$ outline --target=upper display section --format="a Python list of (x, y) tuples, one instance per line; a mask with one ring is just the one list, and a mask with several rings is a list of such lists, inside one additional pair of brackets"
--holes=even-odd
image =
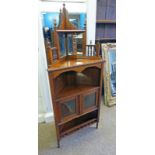
[(56, 48), (57, 47), (58, 52), (61, 58), (64, 57), (71, 55), (83, 54), (84, 50), (85, 52), (86, 42), (86, 29), (82, 30), (78, 29), (75, 25), (70, 22), (69, 18), (69, 14), (66, 8), (65, 9), (65, 4), (63, 4), (63, 8), (61, 10), (60, 8), (59, 21), (58, 26), (55, 18), (54, 23), (54, 29), (52, 32), (52, 36), (53, 44)]
[[(86, 24), (84, 24), (84, 29), (80, 29), (77, 27), (70, 21), (69, 14), (65, 6), (65, 4), (64, 3), (62, 9), (60, 9), (59, 18), (59, 23), (55, 18), (53, 24), (54, 26), (50, 33), (51, 37), (51, 41), (50, 43), (48, 39), (45, 39), (45, 44), (47, 56), (48, 64), (49, 66), (53, 66), (52, 70), (65, 67), (69, 67), (83, 64), (91, 63), (94, 61), (100, 61), (99, 50), (100, 52), (99, 45), (93, 45), (90, 41), (90, 45), (86, 45), (86, 35), (87, 37), (86, 28)], [(81, 60), (81, 61), (77, 63), (77, 59), (88, 59), (87, 61)]]

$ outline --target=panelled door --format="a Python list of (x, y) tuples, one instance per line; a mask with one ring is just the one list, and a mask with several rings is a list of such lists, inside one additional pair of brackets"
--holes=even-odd
[(95, 109), (96, 107), (97, 109), (98, 97), (98, 89), (94, 90), (92, 90), (83, 94), (81, 97), (82, 97), (82, 113), (88, 112)]
[(79, 114), (78, 101), (77, 96), (73, 96), (75, 97), (70, 97), (63, 99), (56, 103), (58, 104), (57, 107), (58, 105), (59, 120), (60, 122), (69, 120), (70, 119), (78, 115)]
[(93, 110), (97, 109), (98, 101), (98, 89), (94, 89), (96, 90), (92, 90), (85, 92), (82, 93), (84, 94), (76, 95), (78, 96), (64, 98), (57, 102), (57, 109), (59, 117), (59, 122), (68, 121), (72, 119), (77, 117), (77, 115), (80, 115), (84, 113), (91, 112)]

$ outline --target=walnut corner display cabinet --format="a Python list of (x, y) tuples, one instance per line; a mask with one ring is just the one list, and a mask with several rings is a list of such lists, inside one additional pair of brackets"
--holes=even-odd
[(86, 43), (86, 26), (81, 30), (75, 27), (69, 20), (69, 16), (64, 3), (61, 11), (60, 9), (59, 20), (58, 26), (54, 20), (54, 28), (51, 34), (52, 41), (45, 40), (46, 53), (48, 65), (48, 73), (53, 106), (57, 138), (58, 147), (60, 147), (60, 139), (65, 136), (79, 129), (92, 124), (96, 122), (96, 128), (98, 128), (101, 96), (102, 84), (102, 78), (103, 66), (104, 62), (100, 55), (100, 48), (99, 44), (93, 45), (91, 42), (89, 46)]

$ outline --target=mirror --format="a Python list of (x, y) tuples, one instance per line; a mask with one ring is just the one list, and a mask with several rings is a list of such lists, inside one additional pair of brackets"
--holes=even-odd
[(60, 50), (61, 56), (72, 55), (82, 54), (82, 45), (83, 37), (83, 33), (59, 33), (59, 38)]
[(66, 38), (65, 40), (65, 35), (66, 34), (62, 33), (57, 34), (59, 35), (59, 39), (60, 51), (60, 55), (61, 57), (66, 56), (66, 48), (65, 44), (66, 40), (65, 42)]

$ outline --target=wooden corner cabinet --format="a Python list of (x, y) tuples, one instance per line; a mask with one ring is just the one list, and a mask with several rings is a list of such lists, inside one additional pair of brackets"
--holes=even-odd
[(48, 67), (48, 71), (51, 93), (54, 112), (55, 122), (57, 137), (58, 147), (60, 147), (60, 139), (65, 136), (79, 129), (92, 124), (95, 123), (98, 128), (100, 107), (102, 84), (102, 78), (103, 66), (104, 62), (100, 55), (99, 56), (100, 46), (98, 45), (86, 44), (86, 27), (82, 30), (77, 29), (69, 20), (68, 12), (63, 4), (63, 8), (60, 10), (59, 23), (56, 27), (56, 23), (53, 30), (51, 34), (52, 38), (52, 43), (47, 40), (45, 40), (46, 53), (47, 57)]

